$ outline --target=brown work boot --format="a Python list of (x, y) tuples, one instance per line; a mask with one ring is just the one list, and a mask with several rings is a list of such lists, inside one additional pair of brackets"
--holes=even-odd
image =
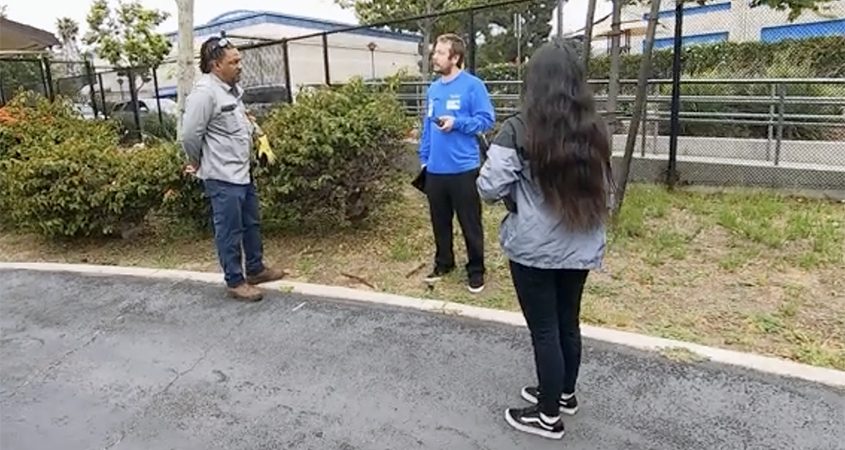
[(259, 289), (245, 282), (233, 288), (228, 288), (229, 295), (239, 301), (248, 302), (257, 302), (262, 300), (263, 296), (263, 292)]
[(285, 271), (269, 268), (265, 268), (262, 272), (256, 275), (247, 277), (247, 282), (252, 285), (257, 285), (283, 279), (287, 275)]

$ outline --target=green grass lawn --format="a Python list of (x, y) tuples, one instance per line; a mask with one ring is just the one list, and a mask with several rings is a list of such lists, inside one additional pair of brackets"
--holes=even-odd
[[(672, 192), (656, 186), (636, 185), (630, 187), (623, 212), (612, 230), (605, 270), (590, 275), (581, 314), (586, 323), (704, 344), (783, 357), (810, 364), (845, 369), (845, 206), (839, 203), (783, 197), (770, 192), (745, 190), (720, 193)], [(505, 259), (497, 244), (497, 227), (505, 211), (499, 207), (485, 207), (488, 285), (483, 295), (471, 295), (465, 288), (462, 273), (457, 272), (430, 290), (420, 281), (430, 267), (433, 246), (425, 198), (409, 189), (403, 199), (381, 216), (379, 223), (363, 229), (326, 236), (266, 236), (265, 249), (269, 261), (292, 271), (295, 280), (370, 289), (361, 280), (381, 291), (509, 310), (518, 310)], [(219, 270), (210, 236), (184, 233), (156, 226), (135, 240), (90, 240), (63, 244), (6, 231), (0, 236), (0, 259), (11, 261), (48, 261), (96, 263), (213, 271)], [(456, 254), (463, 265), (463, 242), (456, 223)]]

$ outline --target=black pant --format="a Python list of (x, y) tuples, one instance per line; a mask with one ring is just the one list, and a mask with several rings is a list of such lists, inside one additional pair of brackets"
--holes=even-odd
[(453, 248), (453, 218), (456, 212), (465, 240), (468, 257), (467, 272), (469, 276), (484, 274), (484, 232), (482, 222), (482, 207), (476, 184), (479, 170), (472, 171), (451, 175), (427, 174), (425, 187), (430, 206), (431, 219), (436, 246), (435, 266), (439, 269), (446, 272), (456, 266)]
[(539, 384), (541, 410), (545, 415), (558, 416), (558, 400), (562, 393), (570, 394), (574, 393), (581, 360), (582, 347), (579, 320), (581, 299), (588, 272), (584, 270), (550, 270), (527, 267), (511, 261), (510, 268), (516, 292), (530, 331), (534, 350), (536, 368)]

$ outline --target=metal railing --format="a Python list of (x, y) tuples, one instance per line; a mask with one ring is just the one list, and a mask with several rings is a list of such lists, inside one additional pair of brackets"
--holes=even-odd
[[(761, 78), (757, 79), (685, 79), (681, 81), (682, 93), (680, 97), (681, 108), (679, 115), (682, 124), (686, 127), (686, 136), (694, 125), (709, 125), (726, 129), (746, 129), (759, 126), (758, 136), (723, 136), (750, 139), (766, 139), (766, 160), (778, 165), (781, 160), (781, 153), (787, 130), (803, 130), (805, 134), (816, 134), (814, 139), (801, 139), (808, 142), (828, 140), (842, 140), (842, 137), (824, 138), (825, 134), (836, 135), (832, 130), (841, 130), (841, 136), (845, 136), (845, 79), (809, 78), (804, 79)], [(645, 157), (648, 139), (654, 146), (659, 135), (667, 136), (672, 97), (668, 93), (672, 79), (653, 79), (648, 81), (648, 93), (642, 124), (640, 155)], [(589, 80), (596, 93), (595, 99), (601, 113), (623, 124), (631, 119), (635, 96), (633, 92), (638, 80), (620, 79), (621, 92), (630, 91), (617, 97), (617, 111), (606, 111), (608, 80)], [(499, 119), (504, 118), (519, 111), (521, 81), (485, 81)], [(400, 83), (397, 97), (405, 106), (408, 114), (417, 116), (423, 113), (428, 82), (414, 81)], [(745, 94), (724, 95), (684, 93), (689, 90), (708, 86), (730, 91), (746, 90)], [(384, 86), (383, 82), (367, 82), (372, 87)], [(807, 91), (832, 91), (811, 96)], [(305, 87), (317, 88), (325, 85), (312, 84)], [(715, 137), (706, 133), (700, 137)], [(661, 126), (667, 127), (661, 134)]]

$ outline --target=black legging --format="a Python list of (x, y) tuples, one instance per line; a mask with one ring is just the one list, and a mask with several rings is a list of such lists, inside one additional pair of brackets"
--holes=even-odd
[(559, 408), (558, 400), (562, 394), (574, 394), (581, 360), (582, 347), (579, 321), (581, 297), (588, 273), (588, 270), (548, 269), (539, 269), (525, 266), (511, 261), (510, 266), (513, 281), (520, 304), (531, 334), (535, 357), (535, 361), (539, 385), (541, 411), (548, 416), (557, 416)]

